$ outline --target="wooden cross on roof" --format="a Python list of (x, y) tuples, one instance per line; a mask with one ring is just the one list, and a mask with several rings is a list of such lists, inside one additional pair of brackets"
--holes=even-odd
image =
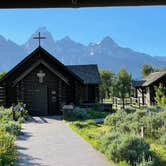
[(34, 37), (32, 38), (38, 40), (39, 44), (40, 47), (41, 45), (41, 40), (46, 39), (46, 37), (42, 37), (40, 33), (41, 32), (39, 32), (37, 37)]

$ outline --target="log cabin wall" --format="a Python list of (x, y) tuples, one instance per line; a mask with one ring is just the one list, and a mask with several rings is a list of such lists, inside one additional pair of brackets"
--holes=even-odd
[[(74, 100), (73, 99), (74, 97), (72, 92), (73, 90), (72, 84), (68, 85), (62, 80), (49, 71), (45, 66), (41, 65), (40, 65), (35, 69), (27, 76), (16, 85), (17, 102), (24, 102), (27, 106), (27, 107), (30, 112), (34, 110), (31, 109), (34, 108), (34, 103), (32, 102), (36, 102), (33, 97), (34, 93), (37, 93), (34, 91), (37, 91), (39, 86), (46, 86), (47, 90), (48, 114), (50, 115), (55, 114), (59, 114), (60, 108), (63, 104), (69, 103)], [(37, 73), (42, 70), (45, 74), (45, 76), (43, 82), (44, 83), (39, 83), (39, 78), (37, 77)]]
[(17, 103), (16, 92), (16, 87), (12, 87), (11, 84), (10, 85), (6, 85), (5, 90), (6, 88), (6, 107), (10, 107), (13, 105), (11, 104)]
[(5, 106), (6, 104), (6, 91), (5, 87), (0, 87), (0, 106)]
[(81, 91), (81, 102), (86, 102), (91, 103), (98, 102), (99, 100), (99, 85), (93, 84), (89, 84), (82, 86)]

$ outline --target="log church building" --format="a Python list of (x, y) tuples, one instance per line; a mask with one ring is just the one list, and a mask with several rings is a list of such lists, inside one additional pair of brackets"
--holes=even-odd
[(19, 102), (25, 103), (28, 110), (31, 115), (38, 115), (36, 116), (45, 115), (53, 115), (60, 114), (60, 110), (63, 105), (68, 104), (72, 104), (76, 105), (82, 102), (94, 103), (97, 100), (99, 100), (99, 85), (101, 81), (97, 65), (73, 65), (67, 66), (63, 64), (39, 45), (40, 46), (18, 64), (10, 71), (0, 80), (0, 99), (5, 107), (10, 107), (13, 103), (17, 104)]

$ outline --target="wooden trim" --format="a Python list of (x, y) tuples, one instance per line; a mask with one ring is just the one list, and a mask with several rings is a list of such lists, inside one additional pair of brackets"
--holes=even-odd
[(155, 5), (166, 5), (166, 1), (164, 0), (1, 0), (0, 3), (0, 8), (70, 8), (89, 7), (96, 7), (113, 6), (136, 6)]
[(19, 77), (13, 81), (13, 87), (21, 80), (26, 76), (32, 71), (39, 65), (42, 64), (46, 67), (53, 73), (56, 75), (66, 83), (69, 85), (69, 81), (61, 74), (57, 71), (56, 71), (45, 62), (42, 60), (40, 60), (34, 64), (28, 69), (23, 73), (19, 76), (21, 77)]

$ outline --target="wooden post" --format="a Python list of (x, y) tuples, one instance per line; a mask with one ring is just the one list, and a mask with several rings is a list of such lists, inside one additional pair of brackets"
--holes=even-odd
[(141, 126), (141, 137), (144, 138), (144, 128), (145, 127)]
[(132, 97), (130, 97), (130, 104), (132, 107)]
[(138, 99), (138, 105), (140, 109), (140, 96)]
[(125, 108), (125, 98), (122, 98), (123, 108), (124, 110)]
[(117, 108), (117, 98), (115, 98), (116, 104), (116, 110)]

